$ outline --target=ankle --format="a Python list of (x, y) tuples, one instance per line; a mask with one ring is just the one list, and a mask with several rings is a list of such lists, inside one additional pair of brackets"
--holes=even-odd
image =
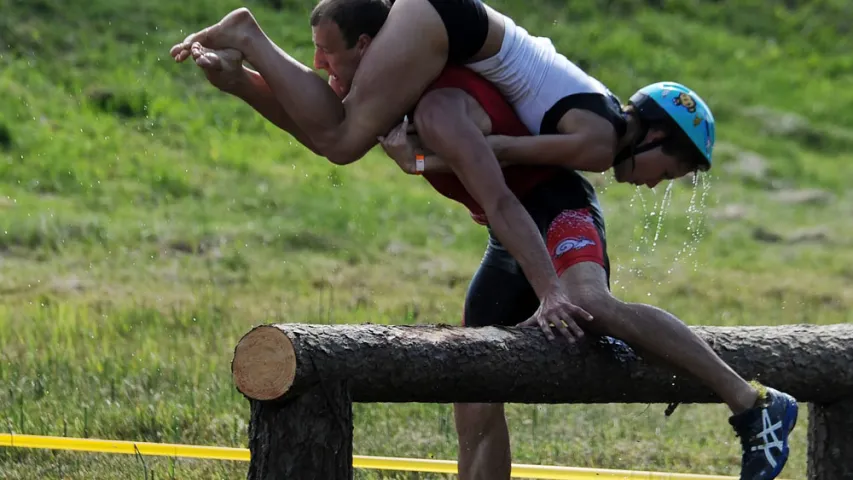
[(742, 388), (728, 405), (734, 415), (742, 413), (759, 405), (764, 398), (765, 390), (761, 384), (755, 381), (750, 381)]

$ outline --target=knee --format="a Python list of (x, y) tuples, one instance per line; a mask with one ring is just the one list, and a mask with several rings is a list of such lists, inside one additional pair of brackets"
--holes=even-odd
[(336, 142), (321, 142), (317, 147), (330, 162), (339, 165), (347, 165), (353, 163), (362, 158), (367, 151), (351, 142), (346, 142), (340, 141)]
[(336, 128), (323, 132), (312, 139), (315, 143), (318, 151), (331, 162), (338, 165), (347, 165), (364, 157), (378, 142), (376, 135), (371, 136), (371, 131), (378, 131), (374, 126), (364, 123), (344, 122)]
[(447, 116), (454, 106), (457, 100), (456, 96), (453, 92), (446, 89), (430, 91), (422, 97), (416, 108), (412, 119), (418, 134), (422, 141), (429, 143), (440, 139), (442, 135), (442, 130), (447, 123)]
[(487, 435), (491, 431), (499, 427), (506, 422), (503, 404), (454, 404), (454, 413), (457, 432), (461, 439), (473, 439), (480, 438)]
[(607, 291), (603, 291), (599, 288), (585, 287), (571, 289), (571, 297), (575, 304), (593, 314), (602, 312), (607, 309), (613, 308), (619, 301)]
[(626, 336), (633, 337), (631, 330), (633, 326), (625, 312), (628, 305), (615, 297), (608, 291), (602, 291), (598, 289), (582, 289), (572, 296), (574, 303), (592, 315), (594, 319), (590, 326), (594, 330), (607, 335), (617, 336), (621, 338)]
[(362, 157), (353, 155), (348, 152), (344, 151), (345, 152), (332, 152), (325, 155), (328, 160), (333, 164), (341, 166), (350, 164), (355, 162)]

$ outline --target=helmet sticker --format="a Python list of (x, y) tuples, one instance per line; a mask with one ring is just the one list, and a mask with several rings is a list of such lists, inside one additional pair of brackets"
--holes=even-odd
[(689, 113), (696, 113), (696, 103), (694, 99), (690, 95), (686, 93), (680, 93), (673, 101), (675, 105), (685, 107)]

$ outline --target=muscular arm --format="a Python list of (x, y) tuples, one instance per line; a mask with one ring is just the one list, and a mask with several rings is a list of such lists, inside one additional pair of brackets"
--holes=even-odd
[(491, 135), (487, 139), (495, 155), (504, 166), (513, 165), (538, 165), (561, 166), (580, 171), (599, 172), (604, 172), (612, 166), (614, 156), (611, 148), (605, 143), (599, 141), (591, 135), (582, 132), (576, 133), (515, 137), (509, 136)]
[(444, 160), (474, 199), (482, 206), (497, 237), (519, 263), (540, 300), (559, 287), (559, 281), (540, 233), (532, 218), (506, 184), (503, 174), (488, 145), (482, 132), (466, 113), (464, 99), (458, 95), (439, 95), (420, 103), (415, 113), (415, 124), (424, 142)]
[[(612, 166), (614, 156), (612, 148), (612, 134), (607, 123), (602, 124), (598, 121), (604, 121), (600, 117), (584, 118), (594, 114), (587, 112), (578, 112), (581, 117), (566, 115), (558, 125), (558, 130), (572, 133), (563, 133), (550, 135), (520, 136), (487, 135), (486, 139), (501, 167), (516, 165), (536, 165), (559, 166), (581, 171), (596, 172), (604, 172)], [(433, 171), (437, 172), (450, 171), (446, 160), (431, 152), (423, 152), (425, 156), (425, 168), (427, 172)], [(582, 127), (576, 127), (577, 123), (583, 123)]]

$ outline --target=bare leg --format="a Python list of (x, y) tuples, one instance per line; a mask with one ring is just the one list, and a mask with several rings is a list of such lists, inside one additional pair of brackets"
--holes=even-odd
[(509, 480), (511, 472), (511, 452), (508, 428), (503, 404), (454, 404), (455, 423), (459, 440), (458, 460), (459, 480)]
[(702, 381), (723, 399), (733, 413), (728, 421), (741, 441), (741, 478), (769, 480), (775, 478), (786, 464), (789, 453), (788, 437), (796, 424), (798, 407), (795, 399), (789, 395), (758, 383), (754, 386), (741, 377), (719, 358), (714, 351), (682, 322), (667, 312), (648, 305), (622, 302), (613, 297), (607, 288), (604, 269), (596, 263), (586, 262), (571, 266), (561, 277), (561, 282), (577, 299), (581, 306), (595, 313), (597, 321), (588, 325), (598, 332), (615, 337), (666, 360), (668, 364), (683, 368)]
[(256, 72), (243, 66), (243, 54), (235, 49), (212, 50), (195, 43), (191, 47), (192, 56), (197, 64), (204, 72), (210, 82), (222, 91), (241, 99), (248, 104), (269, 121), (281, 129), (291, 134), (295, 139), (315, 153), (317, 150), (305, 133), (301, 131), (283, 108), (279, 105), (277, 100), (262, 77)]
[(700, 338), (696, 335), (680, 320), (666, 311), (649, 305), (623, 302), (612, 296), (607, 287), (604, 269), (599, 264), (583, 262), (569, 268), (561, 277), (561, 282), (572, 297), (580, 306), (593, 314), (596, 320), (584, 325), (594, 331), (618, 338), (671, 364), (690, 372), (718, 394), (735, 414), (742, 412), (754, 406), (758, 397), (758, 390), (740, 376), (729, 366)]
[[(263, 77), (283, 107), (320, 150), (335, 163), (352, 163), (376, 144), (376, 136), (386, 134), (415, 104), (425, 89), (440, 72), (446, 63), (448, 46), (445, 28), (438, 14), (427, 0), (397, 0), (393, 6), (385, 23), (366, 53), (354, 78), (351, 93), (342, 103), (325, 81), (277, 47), (263, 32), (246, 9), (235, 10), (217, 24), (189, 37), (184, 43), (197, 41), (209, 48), (237, 48), (245, 54), (248, 61)], [(181, 62), (182, 55), (180, 45), (173, 48), (173, 55)]]

